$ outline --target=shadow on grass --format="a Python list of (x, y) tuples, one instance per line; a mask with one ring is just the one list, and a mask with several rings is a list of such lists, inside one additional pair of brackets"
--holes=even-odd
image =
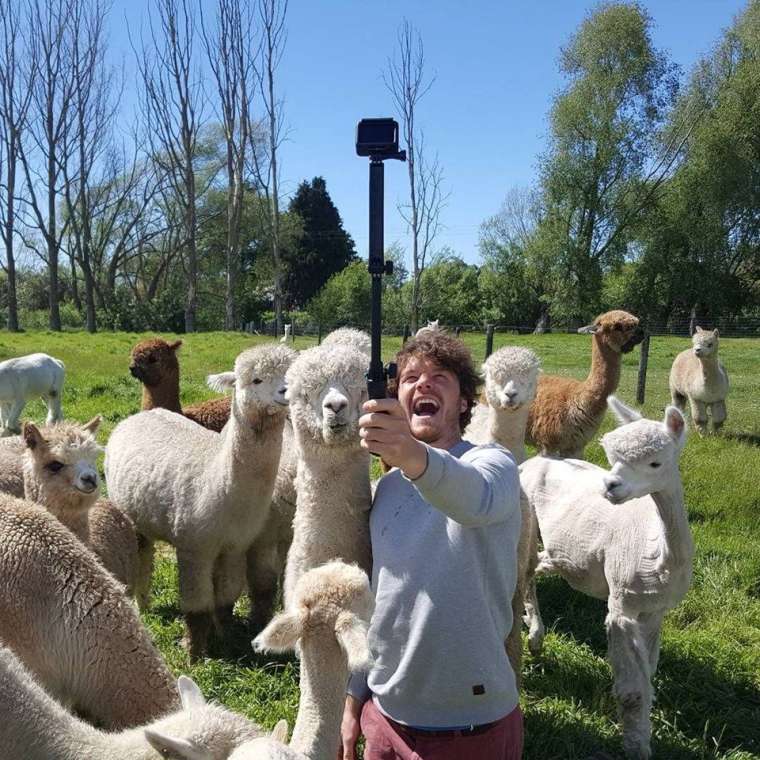
[(758, 447), (760, 447), (760, 434), (729, 432), (721, 434), (723, 438)]
[[(710, 662), (669, 649), (666, 645), (662, 652), (655, 679), (655, 712), (662, 714), (665, 724), (655, 718), (655, 734), (674, 725), (689, 743), (705, 747), (699, 757), (722, 757), (714, 751), (725, 752), (729, 748), (740, 748), (748, 752), (760, 753), (760, 692), (753, 682), (742, 676), (733, 677), (717, 671)], [(552, 651), (547, 647), (538, 658), (526, 658), (526, 688), (532, 698), (559, 698), (577, 704), (607, 719), (615, 720), (616, 708), (611, 694), (612, 678), (608, 667), (588, 662), (589, 658), (571, 657), (566, 650)], [(586, 645), (599, 657), (606, 657), (605, 603), (573, 591), (560, 577), (548, 576), (540, 580), (538, 591), (544, 623), (558, 634)], [(542, 742), (543, 750), (527, 757), (587, 757), (595, 749), (610, 751), (609, 742), (584, 727), (558, 726), (556, 714), (546, 717), (531, 715), (528, 725), (540, 722), (530, 730), (545, 732), (554, 739)], [(696, 757), (673, 739), (661, 736), (652, 740), (654, 756), (677, 760)], [(561, 754), (560, 747), (567, 746), (567, 731), (577, 733), (570, 746), (582, 747), (580, 754)], [(614, 751), (620, 753), (620, 747), (615, 745)]]

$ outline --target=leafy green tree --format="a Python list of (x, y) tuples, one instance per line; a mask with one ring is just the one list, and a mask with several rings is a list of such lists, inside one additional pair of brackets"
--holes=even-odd
[(302, 221), (302, 235), (295, 245), (281, 252), (284, 266), (283, 292), (286, 308), (303, 307), (330, 277), (357, 259), (353, 240), (345, 230), (339, 213), (327, 192), (325, 180), (321, 177), (315, 177), (309, 182), (304, 181), (299, 186), (289, 205), (289, 213), (298, 215)]
[(444, 249), (435, 256), (432, 262), (422, 274), (420, 285), (422, 309), (421, 315), (423, 319), (438, 320), (444, 325), (476, 324), (480, 322), (481, 313), (480, 304), (481, 300), (478, 285), (478, 267), (466, 263), (449, 249)]

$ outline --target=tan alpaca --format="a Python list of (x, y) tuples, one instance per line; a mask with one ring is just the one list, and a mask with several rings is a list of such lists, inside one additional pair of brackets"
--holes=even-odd
[(181, 414), (204, 427), (219, 433), (230, 418), (231, 398), (225, 397), (209, 400), (183, 408), (179, 396), (179, 365), (176, 354), (182, 343), (181, 339), (170, 343), (158, 338), (141, 341), (133, 347), (130, 368), (131, 374), (143, 383), (142, 410), (149, 410), (155, 408), (164, 408)]
[(692, 338), (693, 347), (678, 354), (672, 365), (669, 381), (672, 403), (684, 412), (687, 399), (691, 410), (692, 421), (701, 435), (707, 433), (708, 409), (712, 418), (714, 432), (720, 430), (727, 416), (726, 399), (729, 388), (729, 380), (726, 370), (718, 359), (719, 330), (707, 331), (698, 326)]
[(531, 407), (527, 425), (526, 440), (538, 447), (540, 454), (582, 459), (585, 445), (593, 438), (601, 424), (607, 409), (607, 397), (616, 391), (619, 381), (623, 354), (632, 350), (644, 338), (638, 318), (624, 311), (614, 310), (598, 316), (591, 325), (580, 328), (577, 332), (592, 335), (592, 355), (589, 375), (584, 381), (552, 375), (542, 375), (539, 379), (536, 397)]
[(22, 437), (26, 447), (23, 468), (25, 498), (43, 506), (95, 553), (106, 568), (125, 586), (129, 595), (133, 594), (137, 575), (138, 546), (134, 527), (128, 516), (107, 500), (99, 499), (99, 478), (96, 461), (102, 449), (96, 442), (94, 436), (102, 420), (99, 416), (84, 425), (66, 422), (40, 429), (30, 422), (25, 423)]

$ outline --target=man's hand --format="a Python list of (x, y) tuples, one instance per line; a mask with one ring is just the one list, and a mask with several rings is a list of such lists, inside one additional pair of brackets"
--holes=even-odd
[(353, 696), (347, 694), (341, 728), (341, 746), (338, 751), (337, 760), (356, 760), (356, 744), (361, 733), (360, 722), (360, 718), (363, 704)]
[(363, 405), (364, 414), (359, 420), (361, 443), (362, 447), (382, 457), (385, 463), (393, 467), (399, 467), (408, 478), (415, 479), (423, 474), (427, 466), (427, 450), (425, 445), (413, 437), (405, 414), (397, 399), (371, 399)]

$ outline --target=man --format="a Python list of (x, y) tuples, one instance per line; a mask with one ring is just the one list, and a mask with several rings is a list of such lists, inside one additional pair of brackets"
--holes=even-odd
[(522, 722), (515, 681), (503, 644), (512, 624), (511, 601), (516, 581), (516, 561), (520, 524), (518, 471), (512, 456), (499, 445), (475, 446), (461, 439), (475, 401), (478, 381), (468, 349), (457, 339), (439, 331), (422, 331), (397, 354), (398, 376), (390, 391), (397, 398), (367, 401), (360, 423), (361, 444), (395, 469), (382, 478), (376, 490), (370, 522), (373, 553), (373, 585), (377, 606), (370, 625), (370, 641), (375, 661), (368, 675), (356, 674), (349, 685), (341, 733), (341, 760), (354, 760), (356, 741), (362, 732), (366, 738), (365, 760), (449, 760), (471, 758), (482, 760), (516, 760), (522, 753)]

